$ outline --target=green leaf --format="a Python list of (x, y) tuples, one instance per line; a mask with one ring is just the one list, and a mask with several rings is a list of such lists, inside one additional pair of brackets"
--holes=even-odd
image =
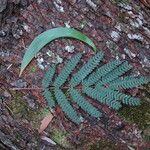
[(70, 84), (72, 87), (76, 86), (81, 82), (82, 82), (84, 78), (90, 74), (99, 63), (102, 59), (104, 54), (101, 52), (99, 52), (90, 59), (88, 61), (85, 65), (84, 64), (82, 68), (81, 66), (81, 69), (76, 73), (75, 73), (71, 79)]
[(49, 68), (45, 74), (43, 80), (42, 79), (42, 84), (43, 88), (48, 88), (52, 82), (53, 77), (55, 73), (56, 67), (57, 66), (53, 65), (50, 67)]
[(58, 27), (59, 28), (54, 28), (46, 31), (37, 36), (32, 42), (28, 48), (24, 56), (22, 61), (20, 75), (19, 75), (20, 77), (23, 71), (30, 62), (35, 56), (45, 45), (54, 40), (60, 38), (64, 38), (64, 37), (77, 39), (83, 42), (84, 42), (93, 48), (94, 51), (96, 51), (96, 47), (95, 45), (87, 36), (80, 32), (72, 28)]
[(42, 94), (43, 94), (44, 97), (47, 102), (49, 107), (51, 108), (55, 106), (55, 102), (51, 92), (47, 89), (49, 88), (45, 88)]
[(65, 65), (65, 66), (61, 72), (56, 79), (54, 83), (55, 86), (59, 87), (63, 85), (66, 81), (66, 80), (77, 65), (79, 62), (82, 56), (82, 55), (83, 54), (79, 53), (77, 54), (68, 61)]
[(85, 99), (76, 89), (72, 88), (69, 90), (69, 92), (72, 98), (72, 100), (76, 102), (84, 111), (88, 113), (92, 116), (98, 118), (102, 115), (101, 114), (96, 107), (95, 108), (92, 104), (85, 100)]

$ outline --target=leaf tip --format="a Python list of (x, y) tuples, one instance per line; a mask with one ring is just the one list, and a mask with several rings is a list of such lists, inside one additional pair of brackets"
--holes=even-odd
[(95, 53), (97, 50), (97, 48), (95, 44), (93, 42), (92, 48)]

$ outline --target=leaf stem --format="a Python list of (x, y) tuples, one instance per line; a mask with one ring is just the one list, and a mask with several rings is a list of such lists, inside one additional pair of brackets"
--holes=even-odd
[[(22, 90), (43, 90), (45, 88), (40, 87), (42, 88), (38, 87), (30, 87), (32, 88), (28, 87), (30, 88), (10, 88), (10, 90), (15, 90), (13, 91), (17, 90), (15, 91)], [(67, 86), (65, 86), (60, 89), (69, 89), (71, 87)], [(56, 87), (54, 86), (50, 86), (49, 89), (54, 89)], [(81, 87), (76, 87), (79, 89), (81, 89)]]

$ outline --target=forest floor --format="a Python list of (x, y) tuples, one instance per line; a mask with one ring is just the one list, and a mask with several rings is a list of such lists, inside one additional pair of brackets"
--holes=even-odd
[[(35, 89), (41, 87), (41, 80), (49, 64), (58, 62), (60, 69), (65, 61), (72, 57), (76, 52), (84, 52), (84, 57), (83, 62), (94, 54), (90, 47), (76, 40), (68, 39), (64, 39), (56, 40), (47, 45), (30, 64), (19, 78), (19, 74), (21, 61), (26, 50), (34, 38), (42, 32), (52, 28), (61, 26), (72, 27), (79, 30), (93, 40), (99, 50), (103, 51), (105, 55), (104, 62), (108, 62), (112, 59), (116, 58), (127, 60), (133, 67), (131, 74), (138, 75), (145, 75), (150, 76), (150, 8), (147, 1), (143, 1), (119, 0), (58, 0), (16, 0), (10, 1), (4, 0), (2, 3), (0, 0), (0, 149), (9, 150), (60, 150), (64, 149), (93, 150), (150, 150), (150, 83), (141, 88), (129, 91), (131, 95), (142, 97), (143, 105), (136, 107), (132, 107), (124, 106), (118, 113), (104, 105), (96, 106), (103, 111), (105, 115), (99, 121), (92, 119), (85, 115), (86, 121), (77, 126), (66, 118), (59, 108), (55, 109), (54, 117), (45, 131), (39, 134), (38, 129), (42, 120), (49, 112), (47, 105), (41, 94), (41, 90)], [(35, 88), (32, 90), (24, 90), (21, 88)], [(78, 112), (83, 112), (79, 108)], [(21, 90), (12, 90), (16, 88)]]

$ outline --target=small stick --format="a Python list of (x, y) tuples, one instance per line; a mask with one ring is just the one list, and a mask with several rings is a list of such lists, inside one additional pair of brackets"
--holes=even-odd
[(10, 88), (10, 90), (43, 90), (43, 88)]
[[(31, 88), (33, 87), (29, 88), (10, 88), (10, 90), (17, 90), (15, 91), (20, 90), (43, 90), (45, 88), (41, 88), (37, 87), (38, 88), (35, 87)], [(67, 86), (63, 86), (65, 87), (61, 87), (60, 89), (69, 89), (71, 87)], [(51, 89), (54, 89), (56, 87), (53, 86), (51, 86), (47, 88)], [(77, 89), (81, 89), (81, 87), (77, 87)]]
[[(34, 87), (36, 88), (32, 87), (34, 88), (10, 88), (10, 90), (43, 90), (45, 88), (41, 88), (37, 87), (38, 88)], [(65, 86), (67, 87), (62, 87), (62, 89), (69, 89), (69, 87)], [(47, 88), (53, 89), (56, 87), (52, 86), (50, 87)]]

